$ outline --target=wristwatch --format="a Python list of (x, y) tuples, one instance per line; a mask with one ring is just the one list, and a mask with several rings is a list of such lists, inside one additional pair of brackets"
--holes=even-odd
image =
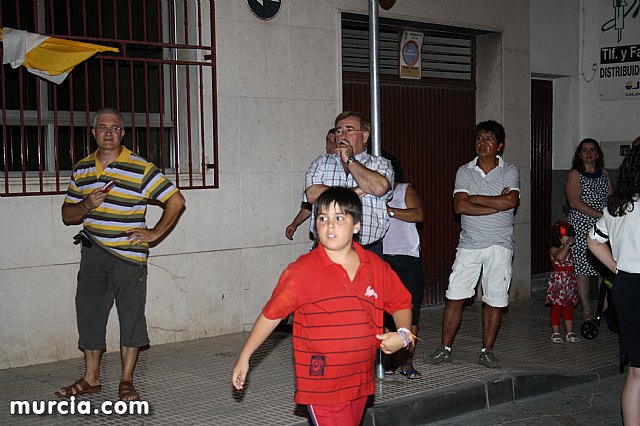
[(357, 161), (355, 157), (354, 156), (350, 156), (346, 162), (347, 168), (352, 162), (356, 162)]
[(393, 218), (394, 216), (395, 218), (395, 211), (393, 210), (389, 210), (388, 215), (389, 213), (389, 216)]

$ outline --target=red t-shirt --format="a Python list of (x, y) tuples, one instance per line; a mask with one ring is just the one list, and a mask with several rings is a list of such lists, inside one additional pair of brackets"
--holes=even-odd
[(375, 254), (354, 243), (354, 247), (360, 259), (360, 266), (352, 283), (342, 266), (331, 261), (322, 246), (302, 256), (284, 271), (270, 299), (262, 311), (263, 315), (269, 319), (284, 318), (294, 310), (293, 344), (295, 364), (296, 382), (295, 403), (329, 405), (345, 402), (374, 393), (374, 365), (379, 342), (374, 335), (382, 333), (384, 311), (393, 313), (399, 310), (411, 308), (411, 296), (390, 266)]

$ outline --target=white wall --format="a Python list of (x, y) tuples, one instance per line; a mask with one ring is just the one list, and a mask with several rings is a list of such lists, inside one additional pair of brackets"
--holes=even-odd
[(638, 100), (616, 101), (601, 101), (598, 94), (598, 79), (593, 65), (598, 63), (600, 18), (599, 13), (599, 2), (611, 3), (607, 0), (536, 0), (531, 2), (531, 66), (532, 78), (552, 79), (554, 91), (553, 122), (553, 149), (552, 166), (553, 170), (552, 209), (552, 219), (567, 218), (561, 209), (565, 202), (564, 185), (567, 170), (571, 169), (571, 162), (577, 145), (584, 137), (592, 137), (599, 141), (605, 154), (605, 166), (611, 170), (617, 168), (621, 162), (620, 145), (629, 144), (640, 132), (640, 106)]
[[(600, 101), (598, 90), (598, 81), (597, 76), (590, 82), (581, 81), (581, 95), (582, 103), (581, 114), (582, 120), (581, 137), (593, 137), (600, 141), (633, 141), (640, 133), (640, 101), (636, 99), (620, 101)], [(599, 29), (602, 23), (599, 12), (599, 0), (584, 0), (584, 19), (583, 24), (585, 28), (584, 47), (584, 59), (585, 69), (589, 65), (599, 62)]]
[(533, 78), (538, 78), (552, 80), (554, 89), (553, 152), (552, 169), (570, 169), (571, 160), (579, 135), (579, 121), (580, 99), (579, 88), (581, 78), (579, 74), (580, 60), (580, 0), (557, 1), (551, 0), (536, 0), (531, 2), (531, 70)]
[(599, 61), (599, 33), (601, 24), (599, 2), (608, 0), (536, 0), (531, 2), (531, 70), (534, 77), (548, 78), (554, 80), (554, 97), (553, 170), (567, 170), (571, 168), (571, 159), (580, 140), (587, 137), (592, 137), (601, 142), (605, 151), (605, 165), (609, 168), (616, 168), (620, 164), (619, 145), (624, 143), (629, 144), (640, 132), (640, 107), (638, 99), (621, 101), (601, 101), (598, 92), (598, 79), (593, 68)]
[[(265, 23), (254, 17), (243, 0), (217, 0), (216, 9), (220, 189), (184, 191), (188, 208), (170, 236), (151, 253), (149, 268), (147, 313), (152, 345), (240, 331), (250, 327), (287, 264), (309, 248), (301, 227), (293, 244), (284, 238), (284, 228), (299, 208), (304, 172), (313, 158), (323, 150), (325, 133), (340, 109), (341, 96), (339, 38), (339, 11), (367, 13), (369, 3), (363, 0), (299, 0), (283, 2), (279, 16)], [(58, 360), (78, 356), (73, 297), (80, 252), (70, 242), (78, 227), (65, 227), (60, 220), (61, 196), (2, 198), (0, 212), (4, 241), (0, 259), (0, 368)], [(493, 118), (504, 123), (509, 138), (505, 158), (521, 168), (522, 197), (517, 219), (512, 299), (529, 296), (529, 147), (529, 99), (530, 69), (528, 0), (402, 0), (382, 16), (488, 30), (499, 34), (484, 37), (479, 45), (478, 119)], [(109, 350), (117, 350), (117, 323), (113, 314), (108, 339)], [(155, 208), (149, 214), (152, 225), (160, 214)]]
[[(590, 82), (582, 81), (580, 87), (582, 104), (581, 113), (581, 138), (592, 137), (601, 142), (605, 153), (605, 167), (610, 168), (617, 168), (621, 162), (622, 158), (619, 153), (619, 145), (624, 144), (630, 144), (640, 133), (640, 100), (636, 99), (613, 101), (603, 101), (599, 99), (598, 80), (597, 75)], [(599, 31), (602, 24), (599, 7), (600, 0), (584, 0), (583, 24), (585, 29), (583, 60), (585, 66), (599, 62), (599, 50), (600, 46)], [(628, 17), (627, 22), (632, 18)]]

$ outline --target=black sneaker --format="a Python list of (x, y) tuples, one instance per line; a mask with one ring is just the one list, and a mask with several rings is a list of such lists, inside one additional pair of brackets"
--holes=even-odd
[(486, 366), (488, 368), (494, 369), (498, 369), (502, 367), (501, 366), (500, 364), (493, 353), (493, 352), (486, 350), (488, 351), (482, 352), (480, 352), (479, 360), (479, 364)]
[(432, 354), (427, 356), (425, 360), (425, 363), (433, 365), (438, 365), (442, 363), (452, 363), (453, 360), (451, 351), (443, 347), (438, 347)]

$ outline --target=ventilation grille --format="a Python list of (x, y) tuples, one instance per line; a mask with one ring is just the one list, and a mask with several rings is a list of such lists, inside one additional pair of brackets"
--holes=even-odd
[[(473, 39), (469, 37), (465, 38), (425, 35), (421, 51), (422, 73), (422, 78), (432, 78), (462, 80), (473, 80)], [(367, 29), (350, 29), (344, 28), (342, 36), (342, 50), (343, 72), (369, 72), (369, 38)], [(381, 30), (379, 34), (379, 58), (381, 74), (398, 75), (399, 71), (399, 32)]]

